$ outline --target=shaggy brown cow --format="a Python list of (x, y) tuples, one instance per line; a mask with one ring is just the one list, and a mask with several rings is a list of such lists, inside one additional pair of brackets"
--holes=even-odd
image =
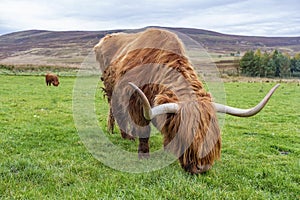
[(59, 84), (58, 76), (54, 74), (48, 73), (47, 73), (45, 77), (46, 82), (47, 86), (51, 86), (52, 83), (54, 86), (58, 86)]
[(243, 117), (253, 116), (262, 109), (278, 85), (274, 87), (256, 107), (246, 110), (234, 108), (212, 102), (211, 95), (205, 91), (203, 85), (198, 79), (197, 75), (185, 53), (183, 45), (178, 37), (169, 31), (157, 29), (148, 29), (143, 32), (132, 34), (119, 33), (105, 36), (94, 48), (97, 60), (103, 72), (101, 79), (104, 83), (104, 88), (110, 107), (108, 127), (112, 132), (115, 118), (120, 128), (123, 137), (131, 139), (138, 136), (139, 140), (138, 154), (140, 158), (149, 156), (149, 147), (150, 127), (148, 123), (152, 122), (162, 133), (164, 147), (178, 157), (181, 165), (184, 169), (192, 174), (202, 173), (210, 169), (216, 159), (220, 158), (221, 142), (221, 135), (217, 120), (216, 112), (220, 112)]

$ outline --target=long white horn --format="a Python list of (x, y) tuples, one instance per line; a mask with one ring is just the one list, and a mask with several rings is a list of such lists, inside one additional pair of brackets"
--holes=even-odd
[(129, 85), (135, 89), (137, 91), (143, 102), (143, 111), (145, 119), (150, 120), (157, 116), (158, 115), (170, 113), (175, 113), (177, 112), (179, 108), (178, 104), (174, 103), (167, 103), (156, 106), (152, 108), (146, 96), (141, 89), (137, 87), (134, 83), (130, 82), (129, 81)]
[(259, 104), (258, 103), (255, 107), (248, 109), (243, 109), (231, 107), (229, 106), (216, 103), (212, 103), (215, 107), (217, 112), (219, 112), (229, 114), (234, 116), (243, 117), (249, 117), (254, 115), (261, 111), (268, 101), (274, 92), (280, 85), (281, 84), (276, 84), (268, 93)]

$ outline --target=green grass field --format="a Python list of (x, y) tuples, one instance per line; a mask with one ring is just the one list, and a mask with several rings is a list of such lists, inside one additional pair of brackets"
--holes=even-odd
[[(225, 125), (222, 130), (222, 157), (209, 172), (203, 175), (192, 176), (184, 172), (177, 161), (166, 167), (156, 171), (141, 173), (131, 173), (123, 172), (109, 168), (93, 157), (85, 147), (78, 134), (74, 124), (72, 106), (72, 95), (75, 77), (60, 77), (60, 87), (46, 87), (43, 76), (16, 76), (0, 75), (0, 199), (300, 199), (300, 87), (298, 83), (282, 83), (262, 112), (252, 118), (239, 118), (227, 116)], [(256, 104), (268, 91), (276, 83), (225, 83), (228, 104), (233, 106), (248, 107)], [(97, 98), (99, 125), (105, 130), (107, 105), (99, 89)], [(119, 134), (107, 135), (113, 143), (134, 152), (137, 148), (137, 142), (122, 140)], [(157, 134), (151, 137), (151, 150), (162, 147), (161, 137)]]

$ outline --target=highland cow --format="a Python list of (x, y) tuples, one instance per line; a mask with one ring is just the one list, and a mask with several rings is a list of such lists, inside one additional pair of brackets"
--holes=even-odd
[(58, 76), (54, 74), (48, 73), (47, 73), (45, 77), (46, 84), (47, 86), (51, 86), (52, 83), (53, 85), (54, 86), (58, 86), (59, 84)]
[(221, 135), (216, 113), (220, 112), (242, 117), (252, 116), (259, 112), (267, 102), (278, 85), (274, 87), (258, 105), (253, 108), (245, 110), (214, 103), (210, 94), (205, 90), (185, 52), (182, 42), (175, 34), (165, 30), (157, 29), (148, 29), (143, 32), (130, 34), (122, 33), (106, 35), (94, 48), (97, 60), (103, 73), (101, 78), (104, 84), (104, 89), (110, 108), (109, 112), (108, 129), (113, 133), (114, 121), (117, 120), (123, 138), (133, 139), (138, 136), (139, 141), (138, 154), (139, 158), (149, 157), (150, 121), (163, 134), (163, 147), (178, 157), (181, 165), (184, 170), (193, 174), (203, 173), (210, 169), (216, 159), (220, 158), (221, 144)]

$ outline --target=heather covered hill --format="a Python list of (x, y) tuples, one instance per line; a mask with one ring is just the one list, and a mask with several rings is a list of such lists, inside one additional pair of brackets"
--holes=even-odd
[[(35, 30), (21, 31), (0, 36), (0, 64), (27, 65), (52, 65), (72, 67), (79, 66), (83, 61), (86, 55), (91, 51), (93, 46), (106, 34), (116, 32), (135, 32), (141, 29), (135, 30), (120, 30), (98, 31), (55, 31)], [(214, 57), (219, 57), (223, 55), (229, 55), (238, 52), (242, 53), (249, 50), (254, 50), (259, 48), (263, 51), (270, 51), (277, 49), (290, 55), (294, 55), (296, 52), (300, 52), (300, 37), (265, 37), (247, 36), (229, 35), (206, 30), (186, 28), (166, 28), (171, 30), (186, 34), (198, 42)]]

